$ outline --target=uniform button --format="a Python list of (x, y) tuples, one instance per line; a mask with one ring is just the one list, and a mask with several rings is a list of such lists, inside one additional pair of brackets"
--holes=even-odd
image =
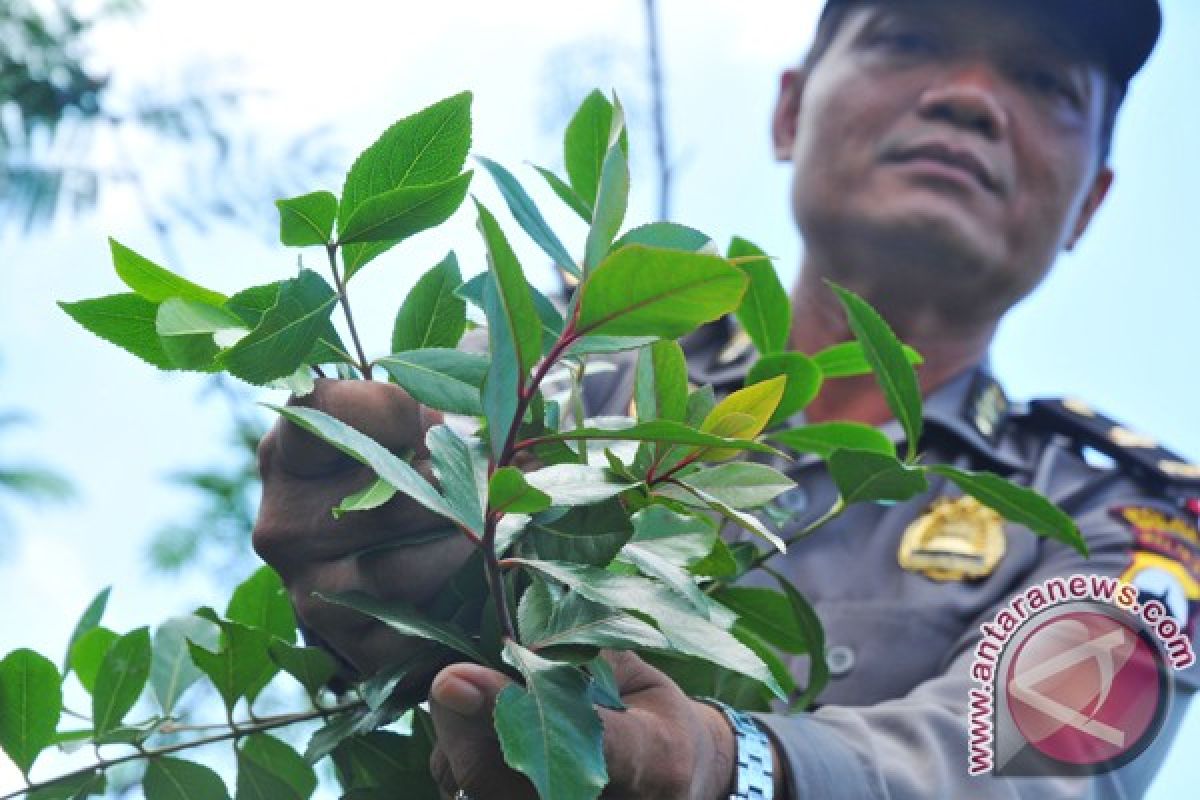
[(798, 514), (804, 511), (809, 505), (809, 498), (808, 493), (803, 486), (797, 486), (779, 495), (775, 502), (779, 508), (791, 514)]
[(852, 648), (845, 645), (834, 645), (826, 648), (826, 660), (831, 676), (835, 677), (842, 677), (852, 671), (855, 665), (855, 654)]

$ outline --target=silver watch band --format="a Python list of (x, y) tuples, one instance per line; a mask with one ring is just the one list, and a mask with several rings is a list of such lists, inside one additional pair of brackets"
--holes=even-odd
[(774, 768), (772, 750), (767, 736), (755, 720), (747, 714), (737, 710), (720, 701), (709, 698), (700, 698), (706, 703), (720, 710), (731, 724), (735, 737), (737, 762), (734, 791), (729, 800), (774, 800)]

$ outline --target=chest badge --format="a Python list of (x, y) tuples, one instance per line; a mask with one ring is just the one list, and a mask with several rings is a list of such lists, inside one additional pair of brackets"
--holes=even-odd
[(970, 497), (942, 498), (935, 501), (930, 510), (909, 525), (902, 536), (898, 553), (899, 565), (906, 570), (921, 573), (935, 581), (956, 581), (983, 578), (992, 572), (1005, 553), (1006, 541), (1001, 515)]

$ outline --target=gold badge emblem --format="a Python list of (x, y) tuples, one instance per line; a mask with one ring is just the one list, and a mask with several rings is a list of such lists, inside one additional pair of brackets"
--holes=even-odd
[(899, 565), (909, 571), (921, 573), (934, 580), (944, 581), (983, 578), (991, 573), (1005, 553), (1006, 541), (1001, 515), (970, 497), (965, 496), (957, 499), (943, 498), (935, 501), (931, 509), (908, 526), (902, 537), (898, 553)]

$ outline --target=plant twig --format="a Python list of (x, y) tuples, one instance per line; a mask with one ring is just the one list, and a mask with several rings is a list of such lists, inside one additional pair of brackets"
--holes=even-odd
[(356, 328), (348, 298), (347, 286), (337, 265), (336, 252), (338, 247), (334, 244), (327, 244), (326, 249), (331, 270), (346, 320), (349, 332), (358, 356), (358, 366), (366, 380), (371, 380), (372, 374), (372, 366), (366, 357)]
[[(36, 790), (74, 778), (110, 768), (116, 765), (141, 758), (148, 759), (169, 754), (196, 747), (242, 737), (251, 734), (321, 717), (321, 709), (263, 718), (256, 723), (239, 725), (221, 734), (156, 748), (141, 748), (130, 754), (110, 759), (98, 758), (96, 763), (56, 777), (48, 781), (28, 784), (25, 788), (0, 796), (0, 800), (11, 800)], [(363, 701), (354, 701), (323, 710), (329, 714), (352, 710), (366, 706)]]

